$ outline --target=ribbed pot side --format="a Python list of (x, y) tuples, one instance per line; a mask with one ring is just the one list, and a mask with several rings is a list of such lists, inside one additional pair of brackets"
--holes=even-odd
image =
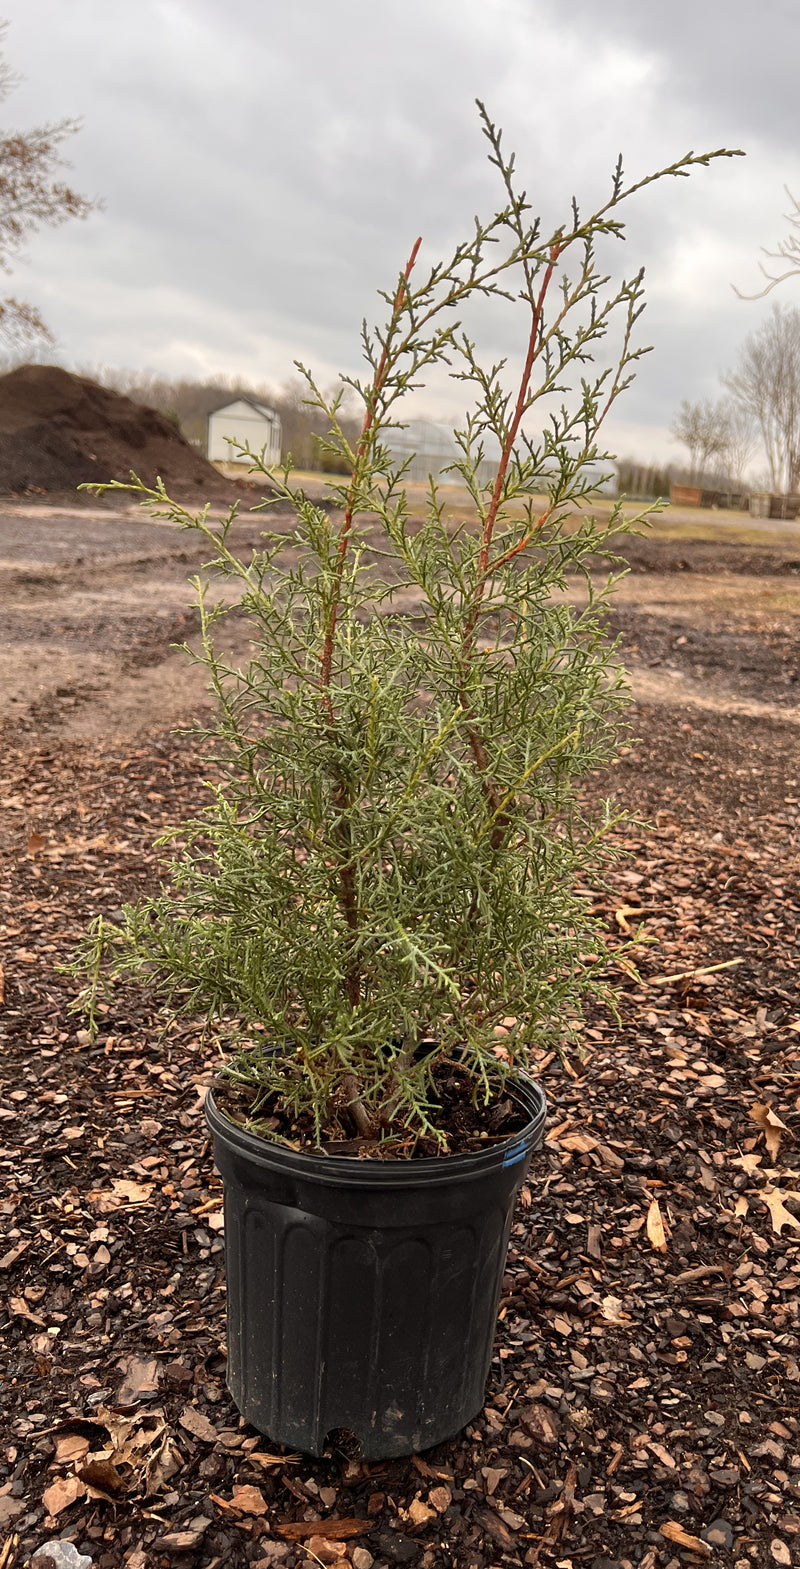
[(418, 1452), (454, 1435), (482, 1408), (514, 1204), (543, 1131), (547, 1103), (541, 1087), (520, 1076), (510, 1091), (530, 1117), (523, 1131), (477, 1154), (407, 1162), (382, 1162), (302, 1154), (244, 1132), (221, 1113), (210, 1093), (205, 1104), (216, 1164), (224, 1182), (227, 1273), (228, 1387), (241, 1413), (272, 1440), (319, 1457), (330, 1434), (340, 1429), (355, 1435), (364, 1458), (374, 1460)]

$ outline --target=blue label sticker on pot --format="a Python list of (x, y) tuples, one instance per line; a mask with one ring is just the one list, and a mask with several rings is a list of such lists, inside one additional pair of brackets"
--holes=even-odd
[(512, 1146), (505, 1154), (502, 1163), (502, 1170), (518, 1163), (525, 1158), (527, 1151), (527, 1144), (523, 1142)]

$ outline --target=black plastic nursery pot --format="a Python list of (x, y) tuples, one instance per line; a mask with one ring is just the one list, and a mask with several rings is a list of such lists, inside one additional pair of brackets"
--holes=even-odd
[(483, 1406), (515, 1199), (543, 1133), (547, 1102), (541, 1087), (521, 1076), (506, 1088), (530, 1119), (522, 1131), (476, 1154), (391, 1162), (300, 1153), (248, 1133), (223, 1116), (210, 1093), (205, 1106), (216, 1165), (224, 1181), (227, 1272), (228, 1387), (242, 1415), (274, 1441), (319, 1457), (339, 1431), (355, 1435), (364, 1459), (382, 1459), (421, 1451), (456, 1434)]

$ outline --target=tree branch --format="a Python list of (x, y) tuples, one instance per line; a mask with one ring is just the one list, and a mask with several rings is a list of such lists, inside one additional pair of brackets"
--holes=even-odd
[[(538, 296), (532, 307), (532, 318), (527, 352), (514, 412), (503, 443), (491, 499), (484, 521), (476, 581), (464, 627), (461, 654), (462, 677), (459, 692), (459, 701), (468, 721), (467, 734), (475, 763), (495, 821), (491, 842), (495, 850), (502, 841), (508, 816), (501, 808), (496, 786), (490, 776), (486, 751), (467, 692), (466, 671), (474, 647), (477, 624), (490, 570), (490, 551), (506, 475), (527, 403), (531, 375), (538, 351), (544, 304), (561, 248), (561, 242), (558, 238), (550, 248), (549, 260)], [(521, 549), (530, 541), (524, 540), (516, 549)], [(545, 514), (538, 524), (541, 528)]]
[[(368, 394), (363, 424), (356, 450), (355, 461), (337, 546), (334, 585), (323, 644), (320, 672), (324, 709), (329, 732), (334, 732), (336, 717), (330, 692), (336, 629), (341, 599), (341, 586), (363, 468), (368, 455), (371, 433), (375, 424), (376, 410), (390, 364), (391, 339), (405, 301), (409, 278), (415, 264), (421, 243), (419, 236), (413, 247), (395, 293), (391, 319), (374, 379)], [(358, 901), (352, 855), (351, 835), (346, 816), (350, 803), (345, 782), (339, 774), (334, 787), (334, 803), (340, 815), (339, 838), (342, 850), (339, 873), (341, 906), (350, 932), (356, 934), (359, 928)], [(345, 981), (348, 1002), (355, 1010), (361, 997), (361, 978), (358, 963), (354, 958), (347, 966)]]

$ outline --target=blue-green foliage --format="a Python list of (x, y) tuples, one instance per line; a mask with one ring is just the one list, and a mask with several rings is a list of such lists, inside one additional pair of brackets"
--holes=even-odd
[[(410, 265), (390, 295), (385, 327), (362, 336), (370, 377), (351, 384), (366, 410), (362, 441), (353, 448), (339, 423), (339, 399), (327, 402), (308, 373), (309, 400), (330, 419), (329, 452), (352, 476), (334, 488), (335, 510), (319, 507), (293, 483), (291, 465), (270, 477), (273, 502), (292, 502), (297, 520), (291, 553), (284, 534), (264, 533), (262, 550), (245, 561), (233, 549), (235, 510), (219, 524), (135, 483), (149, 509), (201, 534), (209, 543), (208, 573), (238, 583), (255, 650), (246, 669), (229, 668), (215, 651), (214, 630), (229, 609), (210, 605), (208, 582), (198, 584), (205, 661), (218, 704), (214, 734), (227, 763), (226, 778), (197, 822), (182, 825), (165, 893), (126, 913), (124, 925), (97, 931), (89, 946), (93, 977), (144, 974), (173, 1005), (217, 1019), (239, 1018), (247, 1040), (228, 1068), (231, 1078), (256, 1090), (253, 1116), (274, 1091), (294, 1113), (313, 1113), (318, 1130), (350, 1112), (375, 1134), (428, 1128), (433, 1067), (453, 1055), (471, 1069), (478, 1094), (488, 1094), (488, 1078), (568, 1036), (586, 993), (602, 987), (603, 942), (580, 888), (601, 869), (614, 808), (599, 799), (584, 816), (574, 786), (614, 757), (627, 690), (589, 569), (627, 522), (619, 505), (598, 522), (587, 507), (607, 457), (598, 447), (598, 429), (642, 352), (631, 339), (642, 305), (642, 274), (613, 286), (597, 266), (596, 245), (622, 235), (618, 206), (629, 193), (617, 168), (609, 200), (586, 221), (573, 204), (570, 221), (543, 239), (486, 115), (482, 123), (503, 187), (503, 208), (419, 282)], [(467, 521), (453, 521), (446, 493), (431, 485), (421, 520), (383, 441), (404, 395), (443, 360), (463, 382), (473, 410), (460, 431), (457, 476), (473, 498)], [(474, 297), (512, 299), (520, 310), (523, 369), (484, 365), (454, 314)], [(487, 440), (506, 457), (496, 487), (477, 478)], [(577, 576), (587, 590), (578, 609), (564, 593)], [(661, 174), (680, 174), (709, 158), (689, 156)], [(498, 1061), (496, 1028), (512, 1021)]]

